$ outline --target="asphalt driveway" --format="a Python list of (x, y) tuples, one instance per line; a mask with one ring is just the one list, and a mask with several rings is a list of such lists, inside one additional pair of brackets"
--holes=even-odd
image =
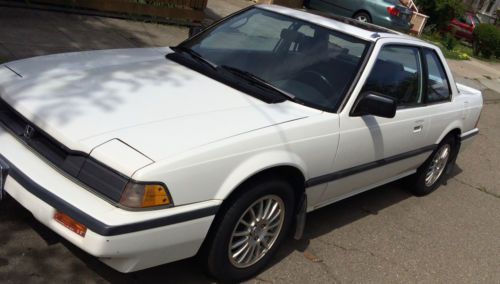
[[(384, 283), (397, 282), (500, 283), (500, 155), (500, 80), (500, 65), (491, 65), (474, 60), (467, 62), (451, 62), (451, 66), (458, 80), (484, 90), (487, 100), (479, 125), (481, 132), (472, 146), (459, 157), (457, 169), (447, 183), (429, 197), (417, 198), (409, 194), (403, 182), (396, 182), (335, 204), (309, 214), (304, 240), (299, 241), (289, 240), (275, 259), (272, 266), (251, 282), (302, 283)], [(203, 274), (194, 258), (131, 274), (119, 274), (62, 239), (41, 225), (23, 208), (10, 199), (0, 204), (0, 283), (203, 283), (212, 281)], [(11, 60), (42, 54), (93, 49), (172, 45), (187, 37), (187, 29), (176, 27), (93, 17), (89, 17), (0, 7), (0, 59)], [(233, 8), (222, 11), (215, 7), (218, 14), (228, 14)]]

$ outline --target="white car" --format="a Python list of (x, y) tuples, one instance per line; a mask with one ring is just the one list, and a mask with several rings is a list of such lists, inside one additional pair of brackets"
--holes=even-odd
[(30, 211), (39, 221), (64, 238), (118, 271), (131, 272), (193, 256), (198, 253), (205, 260), (210, 273), (222, 281), (237, 281), (253, 276), (265, 267), (292, 228), (299, 238), (304, 226), (306, 213), (392, 181), (409, 176), (415, 195), (426, 195), (438, 187), (455, 161), (457, 154), (478, 132), (477, 126), (482, 106), (480, 91), (456, 84), (440, 50), (434, 45), (375, 26), (272, 5), (258, 5), (232, 15), (175, 47), (95, 51), (53, 55), (0, 64), (0, 162), (2, 170), (2, 190)]

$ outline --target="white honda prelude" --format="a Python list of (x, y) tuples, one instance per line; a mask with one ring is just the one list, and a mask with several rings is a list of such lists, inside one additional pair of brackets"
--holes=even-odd
[(44, 56), (0, 64), (0, 196), (10, 196), (33, 214), (36, 219), (67, 240), (118, 271), (131, 272), (198, 255), (213, 276), (222, 281), (237, 281), (249, 278), (262, 271), (291, 231), (300, 239), (304, 225), (306, 213), (406, 176), (415, 195), (425, 195), (436, 189), (446, 178), (459, 153), (475, 137), (483, 101), (479, 91), (456, 83), (439, 48), (421, 40), (369, 24), (271, 5), (257, 5), (229, 16), (175, 47), (93, 51)]

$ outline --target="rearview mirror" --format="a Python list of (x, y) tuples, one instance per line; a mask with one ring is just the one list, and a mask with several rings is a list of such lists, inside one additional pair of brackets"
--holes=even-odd
[(361, 95), (361, 99), (359, 99), (352, 113), (352, 116), (358, 116), (371, 115), (388, 118), (394, 118), (396, 113), (397, 108), (397, 104), (396, 100), (390, 97), (380, 94), (373, 92), (366, 92)]
[(189, 36), (190, 38), (198, 34), (205, 29), (204, 28), (203, 26), (192, 26), (194, 27), (190, 27), (189, 32)]

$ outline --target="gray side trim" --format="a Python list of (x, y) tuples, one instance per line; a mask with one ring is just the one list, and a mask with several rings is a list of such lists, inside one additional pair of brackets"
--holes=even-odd
[(306, 188), (318, 185), (336, 180), (343, 178), (366, 171), (392, 163), (396, 162), (419, 155), (427, 152), (434, 151), (438, 145), (431, 145), (426, 147), (400, 154), (390, 157), (376, 161), (364, 164), (347, 169), (332, 173), (310, 179), (306, 183)]

